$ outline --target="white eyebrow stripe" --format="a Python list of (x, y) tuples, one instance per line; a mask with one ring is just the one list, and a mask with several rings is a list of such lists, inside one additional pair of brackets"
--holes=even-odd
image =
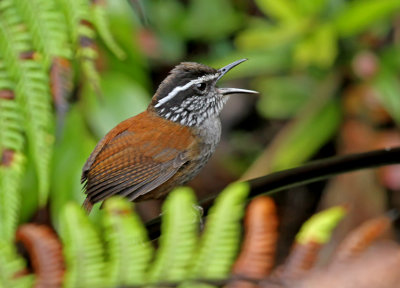
[(163, 104), (167, 102), (176, 96), (178, 93), (187, 89), (193, 85), (208, 81), (216, 78), (221, 74), (219, 73), (215, 73), (217, 74), (205, 75), (200, 77), (196, 79), (192, 80), (185, 84), (186, 85), (176, 87), (165, 97), (159, 100), (157, 104), (154, 107), (158, 108), (159, 107)]

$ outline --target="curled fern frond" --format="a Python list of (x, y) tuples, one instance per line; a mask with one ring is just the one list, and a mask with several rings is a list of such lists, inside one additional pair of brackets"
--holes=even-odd
[(104, 258), (102, 244), (99, 236), (97, 232), (82, 209), (76, 203), (68, 203), (65, 207), (62, 213), (60, 221), (60, 234), (64, 247), (64, 256), (67, 270), (65, 276), (64, 287), (68, 288), (87, 287), (104, 287), (106, 282)]
[[(205, 279), (224, 279), (228, 274), (238, 249), (240, 239), (241, 227), (240, 221), (244, 215), (245, 200), (249, 192), (249, 184), (245, 182), (231, 184), (223, 190), (216, 200), (212, 208), (210, 209), (204, 233), (201, 238), (200, 243), (200, 247), (197, 254), (193, 256), (192, 265), (187, 278), (196, 279), (200, 278)], [(184, 287), (211, 287), (206, 285), (190, 283), (182, 286)]]
[(106, 0), (97, 0), (92, 2), (91, 9), (93, 21), (97, 31), (104, 42), (109, 49), (120, 59), (126, 59), (126, 54), (120, 47), (115, 40), (110, 31), (108, 20), (106, 13)]
[(43, 206), (47, 200), (49, 189), (49, 171), (53, 140), (52, 133), (52, 118), (49, 87), (48, 88), (49, 80), (42, 63), (35, 59), (35, 53), (28, 53), (33, 57), (21, 57), (32, 50), (31, 38), (20, 18), (14, 6), (14, 2), (9, 0), (0, 1), (0, 48), (4, 61), (4, 65), (9, 73), (9, 77), (15, 84), (15, 91), (17, 103), (21, 109), (23, 116), (24, 128), (26, 132), (28, 140), (28, 146), (35, 163), (39, 186), (39, 205)]
[(33, 286), (34, 278), (32, 275), (26, 275), (26, 266), (23, 260), (16, 253), (14, 245), (10, 242), (0, 241), (0, 287), (24, 288)]
[(68, 32), (64, 16), (57, 6), (55, 1), (37, 0), (17, 0), (15, 2), (18, 12), (23, 19), (32, 36), (32, 42), (35, 50), (40, 52), (43, 57), (45, 67), (49, 68), (52, 58), (56, 56), (66, 58), (70, 58), (72, 55), (68, 39)]
[(153, 254), (153, 248), (147, 237), (147, 231), (139, 218), (136, 214), (132, 212), (132, 204), (126, 200), (121, 198), (111, 198), (104, 203), (105, 213), (103, 217), (107, 258), (107, 273), (109, 280), (110, 286), (125, 285), (138, 285), (146, 282), (146, 272)]
[(200, 220), (199, 210), (195, 208), (196, 199), (193, 192), (190, 188), (182, 187), (176, 189), (170, 193), (163, 206), (162, 213), (162, 234), (160, 238), (160, 245), (154, 262), (148, 276), (148, 280), (152, 283), (159, 282), (176, 282), (181, 281), (187, 278), (187, 273), (197, 242), (197, 235), (199, 227), (199, 218)]
[(33, 224), (24, 224), (18, 228), (16, 235), (16, 240), (24, 246), (28, 253), (33, 270), (36, 276), (35, 283), (35, 287), (53, 287), (55, 288), (62, 287), (64, 272), (64, 262), (62, 252), (62, 247), (60, 241), (55, 233), (48, 226)]

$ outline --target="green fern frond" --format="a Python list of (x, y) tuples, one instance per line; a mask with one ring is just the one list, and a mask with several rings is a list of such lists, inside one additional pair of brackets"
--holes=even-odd
[[(23, 126), (22, 115), (21, 115), (19, 107), (14, 99), (6, 99), (0, 98), (0, 121), (1, 125), (0, 134), (0, 149), (10, 149), (14, 151), (22, 151), (24, 146), (24, 140), (22, 128)], [(0, 78), (0, 93), (5, 93), (7, 92), (13, 94), (12, 90), (6, 90), (2, 87)]]
[(343, 206), (335, 206), (315, 214), (304, 223), (299, 231), (296, 236), (296, 242), (302, 244), (306, 244), (312, 242), (320, 244), (324, 244), (330, 240), (334, 229), (346, 214), (348, 210)]
[(96, 35), (94, 30), (89, 26), (85, 24), (81, 23), (79, 27), (80, 47), (78, 48), (77, 55), (81, 63), (81, 67), (86, 79), (94, 90), (99, 93), (100, 91), (100, 77), (95, 65), (95, 61), (98, 59), (98, 54), (96, 44), (94, 39)]
[(148, 268), (151, 259), (153, 254), (153, 248), (148, 239), (146, 230), (138, 216), (132, 212), (132, 207), (131, 203), (124, 199), (120, 198), (111, 198), (105, 202), (105, 213), (103, 218), (107, 256), (107, 273), (111, 287), (119, 285), (132, 285), (145, 283), (145, 272)]
[(72, 1), (68, 0), (57, 0), (58, 3), (62, 9), (66, 18), (67, 23), (67, 27), (70, 35), (70, 39), (73, 44), (73, 49), (74, 47), (75, 51), (78, 46), (77, 43), (79, 43), (79, 25), (82, 20), (90, 21), (90, 13), (89, 4), (87, 0), (76, 0)]
[[(23, 154), (18, 152), (13, 152), (11, 162), (8, 166), (0, 165), (0, 239), (6, 240), (11, 242), (14, 238), (17, 227), (20, 209), (20, 203), (21, 197), (19, 189), (20, 189), (21, 180), (25, 166), (25, 159)], [(1, 153), (5, 153), (3, 149)]]
[(80, 62), (81, 68), (87, 80), (91, 86), (96, 92), (100, 93), (100, 77), (95, 65), (95, 62), (98, 58), (95, 41), (96, 35), (94, 28), (92, 25), (92, 16), (90, 12), (90, 8), (89, 1), (83, 0), (77, 0), (73, 1), (67, 0), (58, 0), (62, 7), (65, 13), (70, 33), (71, 40), (73, 44), (73, 48), (76, 53), (76, 57)]
[(19, 214), (21, 196), (19, 191), (22, 175), (24, 170), (25, 158), (22, 153), (24, 147), (23, 124), (21, 112), (15, 98), (14, 90), (15, 86), (11, 80), (5, 67), (2, 59), (0, 59), (0, 121), (1, 125), (0, 134), (0, 158), (4, 158), (6, 153), (8, 158), (7, 163), (0, 164), (0, 238), (9, 241), (13, 240), (17, 226)]
[(0, 1), (0, 50), (4, 60), (4, 65), (9, 73), (10, 78), (15, 84), (16, 100), (22, 112), (24, 125), (28, 140), (28, 146), (34, 160), (38, 177), (39, 189), (39, 205), (43, 206), (47, 200), (49, 188), (49, 174), (50, 160), (52, 153), (52, 147), (53, 137), (51, 133), (52, 129), (51, 99), (49, 89), (49, 80), (42, 63), (32, 59), (21, 59), (21, 53), (31, 52), (32, 50), (30, 35), (23, 24), (14, 6), (14, 2), (9, 0)]
[(67, 268), (65, 276), (64, 285), (65, 288), (94, 287), (104, 287), (106, 282), (105, 269), (102, 244), (99, 236), (97, 232), (82, 209), (76, 203), (68, 203), (65, 207), (61, 215), (60, 224), (60, 234), (64, 247), (64, 254)]
[(21, 17), (24, 19), (25, 23), (32, 35), (32, 41), (35, 49), (43, 55), (45, 67), (49, 68), (52, 58), (56, 56), (67, 58), (71, 58), (71, 51), (68, 39), (68, 31), (64, 16), (60, 10), (58, 10), (55, 1), (39, 0), (16, 0), (15, 4)]
[(23, 128), (23, 121), (20, 109), (18, 105), (15, 100), (15, 93), (14, 95), (15, 86), (14, 82), (10, 78), (8, 72), (5, 67), (2, 59), (0, 57), (0, 93), (4, 94), (6, 93), (10, 96), (6, 97), (0, 97), (0, 121), (1, 125), (0, 134), (0, 149), (10, 149), (14, 151), (22, 151), (24, 145)]
[[(10, 78), (15, 77), (15, 75), (18, 71), (18, 64), (15, 63), (19, 57), (19, 53), (23, 51), (32, 51), (31, 38), (30, 34), (26, 30), (25, 25), (23, 25), (22, 20), (15, 7), (13, 1), (9, 0), (0, 1), (0, 12), (1, 28), (0, 32), (3, 39), (0, 43), (0, 49), (3, 59), (5, 62), (5, 66), (10, 72)], [(4, 39), (4, 37), (10, 36), (7, 34), (11, 34), (12, 38), (12, 42), (8, 43), (8, 38)]]
[[(233, 261), (238, 249), (240, 239), (241, 227), (241, 222), (244, 212), (246, 198), (250, 189), (248, 183), (242, 182), (232, 184), (223, 190), (210, 210), (206, 224), (204, 233), (201, 238), (199, 251), (193, 258), (192, 267), (188, 274), (188, 278), (193, 279), (224, 279), (228, 274)], [(210, 287), (209, 285), (189, 283), (181, 286), (183, 287)]]
[(92, 14), (93, 22), (100, 36), (108, 48), (120, 59), (126, 59), (126, 54), (120, 47), (115, 40), (110, 31), (108, 20), (106, 13), (106, 4), (104, 0), (104, 2), (98, 1), (93, 1), (91, 10)]
[(32, 275), (24, 276), (16, 276), (25, 270), (26, 268), (24, 261), (17, 255), (14, 245), (10, 242), (0, 241), (0, 288), (9, 288), (7, 287), (20, 288), (33, 287), (34, 279)]
[(194, 193), (190, 188), (183, 187), (176, 189), (170, 193), (163, 206), (162, 213), (162, 233), (160, 239), (160, 245), (155, 260), (149, 273), (148, 280), (150, 283), (163, 282), (178, 282), (187, 279), (187, 274), (197, 242), (197, 235), (199, 227), (199, 218), (200, 220), (199, 210), (195, 208), (196, 201)]

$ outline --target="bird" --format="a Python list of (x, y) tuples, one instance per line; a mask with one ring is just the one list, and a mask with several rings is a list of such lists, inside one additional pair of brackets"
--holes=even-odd
[(256, 94), (256, 91), (237, 88), (218, 88), (216, 84), (227, 72), (248, 59), (240, 59), (217, 70), (208, 66), (193, 62), (183, 62), (173, 68), (167, 77), (162, 81), (147, 108), (144, 112), (123, 121), (113, 128), (100, 140), (83, 166), (81, 179), (86, 197), (83, 204), (84, 209), (89, 213), (95, 203), (102, 202), (115, 194), (134, 202), (138, 202), (153, 199), (162, 199), (175, 187), (183, 185), (196, 176), (214, 152), (221, 137), (221, 127), (220, 114), (230, 95), (238, 93), (249, 94)]

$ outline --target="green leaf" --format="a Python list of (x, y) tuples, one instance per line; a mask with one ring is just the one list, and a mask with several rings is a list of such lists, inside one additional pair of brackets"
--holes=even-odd
[[(235, 40), (235, 43), (239, 49), (245, 51), (260, 50), (264, 50), (280, 48), (290, 44), (294, 41), (306, 31), (307, 31), (309, 25), (308, 21), (300, 21), (294, 25), (271, 25), (267, 23), (256, 23), (251, 27), (239, 33)], [(270, 53), (268, 50), (264, 53)]]
[(111, 51), (120, 59), (125, 59), (127, 54), (122, 50), (114, 39), (109, 27), (108, 18), (106, 14), (106, 10), (105, 3), (101, 3), (93, 2), (91, 11), (94, 24), (99, 34), (104, 42)]
[(240, 65), (240, 69), (233, 69), (223, 77), (219, 83), (222, 83), (227, 80), (240, 78), (247, 77), (253, 77), (261, 75), (259, 74), (275, 73), (284, 69), (290, 67), (291, 63), (290, 54), (290, 50), (286, 48), (281, 48), (277, 49), (273, 49), (266, 51), (251, 51), (235, 52), (215, 61), (208, 64), (212, 67), (219, 68), (239, 59), (248, 58), (248, 61)]
[(295, 2), (290, 0), (256, 0), (257, 6), (268, 16), (270, 16), (280, 21), (287, 22), (295, 22), (301, 18), (296, 8)]
[(190, 188), (185, 187), (181, 187), (172, 191), (169, 195), (163, 206), (162, 213), (162, 222), (160, 244), (156, 257), (148, 276), (149, 283), (166, 282), (177, 282), (186, 279), (189, 266), (193, 256), (197, 242), (197, 235), (200, 217), (199, 210), (195, 207), (196, 201), (194, 193)]
[(60, 216), (60, 212), (66, 203), (70, 201), (83, 202), (84, 196), (80, 179), (83, 165), (96, 145), (96, 141), (88, 130), (87, 125), (84, 119), (84, 114), (77, 105), (72, 105), (64, 120), (63, 133), (59, 141), (55, 142), (53, 162), (51, 184), (52, 190), (50, 199), (51, 203), (50, 207), (53, 221), (57, 222)]
[(144, 111), (149, 103), (149, 98), (147, 92), (126, 75), (116, 72), (109, 72), (104, 74), (101, 81), (102, 86), (102, 98), (99, 100), (93, 92), (87, 89), (84, 92), (84, 97), (87, 101), (85, 107), (85, 112), (93, 130), (98, 137), (102, 137), (117, 124), (122, 121), (139, 113)]
[(109, 278), (111, 286), (126, 285), (138, 285), (146, 283), (150, 280), (145, 276), (151, 259), (153, 255), (153, 248), (147, 237), (147, 232), (140, 219), (132, 210), (132, 204), (125, 199), (114, 197), (106, 201), (104, 207), (105, 213), (103, 217), (104, 235), (104, 239), (106, 244), (107, 258), (107, 274)]
[(211, 0), (191, 0), (188, 9), (185, 19), (186, 19), (184, 26), (186, 35), (188, 39), (214, 40), (223, 38), (235, 31), (241, 25), (241, 18), (233, 8), (230, 0), (221, 0), (217, 1)]
[(146, 8), (147, 15), (145, 15), (149, 17), (150, 24), (151, 22), (156, 31), (160, 31), (162, 35), (172, 35), (180, 38), (185, 36), (185, 27), (184, 29), (186, 15), (187, 15), (184, 5), (181, 1), (173, 0), (155, 0), (153, 1), (141, 1)]
[(297, 115), (295, 119), (288, 123), (274, 139), (268, 147), (242, 178), (254, 177), (264, 175), (276, 171), (291, 168), (298, 165), (306, 160), (314, 154), (323, 145), (329, 140), (336, 131), (341, 119), (340, 111), (338, 103), (332, 98), (338, 86), (338, 78), (335, 74), (327, 76), (318, 87), (314, 89), (316, 92), (306, 105)]
[(349, 4), (343, 7), (342, 11), (336, 16), (333, 22), (339, 35), (343, 37), (348, 37), (362, 32), (375, 24), (376, 21), (386, 18), (399, 11), (400, 5), (400, 0), (356, 0), (354, 1), (348, 2)]
[(271, 77), (266, 79), (262, 79), (255, 84), (255, 90), (260, 93), (260, 98), (257, 104), (257, 108), (261, 115), (267, 118), (272, 118), (285, 119), (289, 118), (295, 114), (301, 109), (311, 96), (312, 92), (315, 87), (315, 81), (310, 78), (312, 77), (302, 76), (286, 76), (282, 77)]
[[(209, 212), (204, 232), (200, 240), (200, 246), (196, 255), (194, 255), (192, 262), (192, 267), (187, 275), (190, 279), (223, 279), (227, 276), (239, 248), (241, 229), (241, 220), (243, 216), (247, 196), (250, 189), (248, 182), (238, 182), (230, 185), (221, 192)], [(190, 283), (182, 285), (182, 287), (211, 287), (207, 285)]]
[(385, 70), (389, 69), (390, 70), (399, 70), (400, 68), (400, 57), (396, 57), (400, 54), (400, 42), (395, 45), (387, 46), (383, 48), (379, 56), (381, 65), (385, 67), (384, 71)]
[(379, 92), (377, 95), (382, 104), (390, 114), (392, 118), (396, 121), (397, 125), (400, 125), (400, 81), (399, 83), (397, 72), (386, 69), (383, 66), (377, 78), (374, 81), (374, 85)]
[(307, 37), (303, 39), (296, 45), (294, 53), (294, 59), (296, 65), (302, 67), (306, 67), (313, 64), (321, 68), (328, 68), (332, 66), (336, 57), (338, 52), (337, 41), (337, 37), (335, 31), (331, 25), (326, 24), (324, 25), (320, 25), (312, 34)]
[(346, 215), (347, 210), (342, 206), (336, 206), (331, 208), (324, 210), (314, 215), (308, 220), (303, 224), (299, 232), (296, 236), (296, 242), (302, 244), (306, 244), (310, 242), (315, 242), (319, 244), (324, 244), (329, 241), (333, 230), (337, 225), (340, 220)]
[(297, 7), (303, 16), (309, 16), (307, 17), (313, 16), (319, 13), (324, 10), (328, 1), (326, 0), (296, 0)]
[(340, 110), (338, 103), (332, 100), (320, 105), (313, 105), (298, 115), (297, 120), (290, 125), (281, 139), (279, 147), (274, 151), (273, 158), (270, 163), (272, 172), (293, 167), (303, 162), (317, 152), (320, 147), (326, 143), (334, 134), (336, 132), (341, 119)]
[(66, 270), (63, 287), (68, 288), (102, 287), (107, 286), (106, 281), (107, 280), (103, 253), (103, 249), (100, 237), (85, 213), (76, 203), (69, 203), (64, 207), (60, 221), (60, 234), (63, 244), (63, 249), (66, 265)]

